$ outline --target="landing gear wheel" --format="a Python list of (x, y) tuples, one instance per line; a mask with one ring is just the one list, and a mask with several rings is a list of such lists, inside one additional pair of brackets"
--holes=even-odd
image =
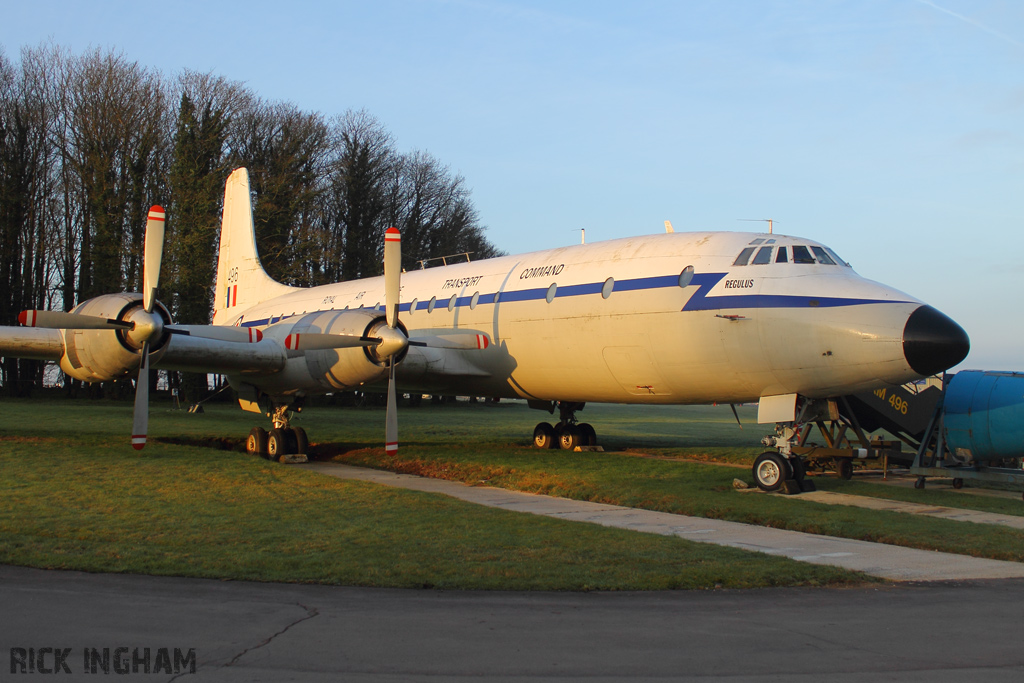
[(845, 480), (851, 480), (853, 475), (853, 467), (852, 460), (848, 458), (834, 458), (834, 466), (838, 476)]
[(298, 453), (297, 446), (297, 437), (293, 428), (284, 428), (286, 448), (285, 453), (290, 454)]
[(308, 446), (308, 440), (307, 435), (304, 429), (299, 427), (293, 429), (295, 440), (295, 453), (300, 454), (307, 454)]
[(556, 449), (560, 447), (561, 436), (566, 426), (565, 424), (560, 422), (553, 426), (553, 439), (552, 443), (551, 448)]
[(954, 478), (952, 481), (952, 485), (954, 489), (959, 490), (963, 488), (964, 482), (963, 478)]
[(581, 444), (579, 445), (592, 447), (597, 445), (597, 437), (596, 432), (592, 426), (588, 423), (580, 423), (577, 427), (581, 435)]
[(921, 490), (925, 488), (925, 476), (919, 476), (913, 485), (915, 489)]
[(772, 451), (762, 453), (756, 459), (752, 468), (753, 476), (758, 487), (767, 492), (776, 491), (783, 487), (785, 480), (789, 477), (790, 471), (785, 459), (779, 454)]
[(791, 456), (788, 461), (792, 475), (793, 480), (800, 482), (804, 481), (806, 476), (806, 471), (805, 464), (802, 459), (796, 456)]
[(535, 428), (533, 436), (533, 442), (536, 448), (546, 449), (555, 447), (555, 437), (554, 430), (549, 423), (543, 422), (538, 424)]
[(267, 447), (268, 435), (266, 430), (260, 427), (253, 427), (246, 441), (246, 452), (252, 455), (258, 455), (262, 457), (266, 457), (267, 451)]
[(572, 451), (578, 446), (582, 445), (582, 434), (576, 425), (566, 425), (561, 432), (559, 439), (559, 445), (564, 450)]
[(275, 428), (269, 432), (267, 443), (267, 453), (268, 459), (276, 461), (283, 455), (288, 453), (288, 439), (286, 434), (286, 430)]

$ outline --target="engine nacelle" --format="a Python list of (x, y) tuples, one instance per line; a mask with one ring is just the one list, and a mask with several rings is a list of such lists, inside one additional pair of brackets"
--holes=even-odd
[[(323, 393), (358, 389), (365, 384), (386, 381), (388, 372), (386, 361), (378, 357), (372, 346), (329, 350), (287, 351), (288, 359), (284, 370), (272, 376), (262, 376), (257, 384), (264, 392), (281, 395)], [(264, 337), (276, 340), (283, 348), (285, 339), (289, 334), (321, 333), (354, 336), (375, 336), (375, 330), (386, 325), (384, 314), (368, 309), (320, 312), (286, 320), (264, 329)]]
[[(61, 370), (77, 379), (90, 382), (107, 381), (124, 378), (132, 375), (139, 369), (141, 343), (134, 339), (130, 330), (72, 330), (63, 330), (65, 352), (60, 362)], [(157, 302), (152, 316), (146, 316), (140, 294), (130, 293), (119, 293), (100, 296), (83, 302), (73, 309), (74, 313), (132, 322), (134, 318), (159, 316), (165, 325), (170, 322), (169, 313), (163, 305)], [(150, 345), (154, 352), (166, 343), (168, 334), (164, 334)]]

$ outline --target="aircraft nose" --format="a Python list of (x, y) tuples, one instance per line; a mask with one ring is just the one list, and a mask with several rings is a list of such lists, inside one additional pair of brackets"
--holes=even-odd
[(916, 309), (909, 317), (903, 333), (903, 345), (905, 358), (912, 369), (922, 376), (929, 376), (945, 370), (959, 363), (967, 356), (970, 346), (969, 338), (965, 331), (952, 319), (930, 306), (925, 305)]

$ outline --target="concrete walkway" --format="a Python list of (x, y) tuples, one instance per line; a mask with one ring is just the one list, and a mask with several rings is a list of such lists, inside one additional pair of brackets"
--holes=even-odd
[(789, 557), (796, 560), (845, 568), (896, 581), (930, 581), (1019, 578), (1024, 577), (1024, 564), (965, 556), (770, 528), (746, 524), (572, 500), (394, 473), (332, 463), (314, 462), (299, 467), (338, 478), (361, 480), (394, 487), (445, 494), (469, 502), (508, 510), (684, 538), (692, 541), (711, 543)]
[(961, 521), (998, 525), (1024, 530), (1024, 517), (917, 503), (884, 499), (825, 491), (815, 491), (794, 496), (780, 496), (790, 500), (810, 501), (834, 505), (845, 505), (868, 509), (890, 511)]

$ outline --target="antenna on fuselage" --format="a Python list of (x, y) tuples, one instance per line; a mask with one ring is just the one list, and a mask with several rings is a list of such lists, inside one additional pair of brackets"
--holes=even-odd
[(665, 232), (668, 234), (673, 233), (675, 232), (671, 222), (669, 220), (665, 220), (664, 223), (665, 228)]
[(736, 219), (740, 221), (757, 222), (767, 222), (769, 225), (769, 234), (773, 234), (773, 219), (769, 218), (764, 219)]

